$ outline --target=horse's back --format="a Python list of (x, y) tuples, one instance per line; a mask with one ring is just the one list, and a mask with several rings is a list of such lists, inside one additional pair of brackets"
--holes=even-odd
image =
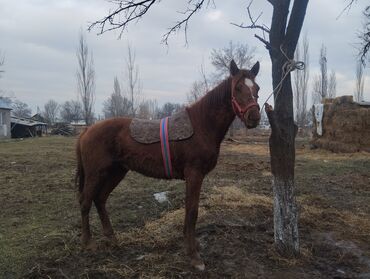
[[(117, 138), (128, 136), (128, 128), (131, 122), (131, 118), (112, 118), (96, 123), (92, 126), (88, 127), (84, 133), (80, 135), (79, 142), (79, 147), (81, 151), (81, 155), (85, 165), (98, 165), (96, 164), (103, 165), (111, 164), (114, 159), (114, 154), (117, 152), (116, 147), (116, 142), (122, 141)], [(92, 166), (92, 168), (96, 168), (98, 166)]]

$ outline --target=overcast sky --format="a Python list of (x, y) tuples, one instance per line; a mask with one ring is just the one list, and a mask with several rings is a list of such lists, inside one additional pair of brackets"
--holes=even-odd
[[(185, 9), (187, 0), (163, 0), (158, 4), (153, 6), (148, 15), (138, 22), (131, 25), (128, 31), (123, 33), (122, 39), (118, 39), (118, 32), (110, 32), (97, 36), (97, 30), (86, 34), (88, 44), (94, 55), (96, 78), (96, 97), (95, 112), (101, 115), (102, 103), (111, 94), (115, 75), (124, 83), (124, 67), (128, 40), (136, 51), (136, 61), (139, 67), (144, 97), (158, 100), (159, 105), (168, 102), (184, 102), (193, 82), (199, 78), (200, 65), (204, 62), (206, 71), (210, 73), (214, 70), (209, 60), (211, 50), (227, 46), (229, 41), (244, 43), (256, 47), (255, 58), (261, 62), (261, 71), (257, 80), (261, 87), (260, 96), (261, 104), (271, 91), (271, 66), (268, 54), (263, 45), (253, 37), (255, 31), (237, 28), (229, 23), (249, 22), (245, 14), (249, 0), (215, 1), (216, 6), (204, 9), (193, 17), (190, 23), (188, 33), (188, 43), (186, 47), (183, 32), (171, 36), (168, 47), (160, 43), (162, 36), (173, 23), (183, 15), (176, 13)], [(42, 107), (50, 98), (60, 103), (77, 98), (76, 73), (77, 68), (76, 49), (79, 31), (86, 30), (89, 23), (106, 15), (112, 4), (104, 0), (0, 0), (0, 50), (5, 55), (4, 73), (0, 80), (0, 89), (7, 94), (27, 103), (36, 113), (36, 106)], [(310, 44), (310, 78), (314, 77), (318, 72), (319, 51), (322, 44), (327, 47), (328, 69), (336, 71), (337, 81), (337, 95), (352, 95), (355, 85), (355, 77), (357, 32), (361, 29), (363, 20), (362, 13), (366, 1), (360, 1), (348, 12), (337, 18), (349, 0), (310, 0), (303, 30), (308, 36)], [(256, 15), (263, 11), (261, 21), (269, 26), (272, 12), (271, 5), (264, 1), (258, 0), (253, 4), (252, 9)], [(370, 102), (370, 72), (366, 68), (365, 99)]]

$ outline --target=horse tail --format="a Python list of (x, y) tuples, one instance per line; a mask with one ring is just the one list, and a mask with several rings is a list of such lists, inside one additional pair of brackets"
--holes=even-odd
[(81, 146), (80, 141), (83, 135), (85, 134), (86, 130), (84, 130), (80, 135), (78, 138), (76, 145), (76, 154), (77, 164), (75, 178), (75, 184), (77, 188), (78, 186), (78, 190), (80, 194), (83, 192), (84, 184), (85, 180), (83, 164), (82, 165)]

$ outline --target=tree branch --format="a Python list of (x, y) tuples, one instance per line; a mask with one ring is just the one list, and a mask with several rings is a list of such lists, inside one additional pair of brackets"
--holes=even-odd
[(353, 6), (354, 2), (357, 2), (357, 0), (349, 0), (349, 2), (346, 6), (340, 13), (337, 17), (336, 19), (339, 19), (345, 11), (349, 11), (352, 7), (352, 4)]
[(251, 16), (250, 8), (253, 2), (253, 0), (251, 0), (248, 6), (247, 7), (247, 11), (249, 19), (251, 23), (251, 25), (244, 25), (242, 22), (241, 24), (231, 23), (233, 25), (241, 28), (250, 29), (259, 29), (263, 31), (264, 32), (268, 33), (271, 31), (267, 27), (262, 25), (258, 25), (257, 23), (262, 14), (262, 11), (255, 20), (254, 18), (253, 20), (252, 14)]
[(261, 41), (261, 42), (265, 44), (266, 49), (270, 50), (272, 47), (271, 45), (268, 41), (256, 34), (253, 36), (255, 37)]
[[(132, 21), (139, 20), (144, 16), (155, 3), (158, 3), (162, 0), (112, 0), (110, 1), (116, 5), (115, 9), (106, 16), (101, 19), (90, 24), (88, 28), (89, 32), (95, 28), (98, 29), (98, 35), (102, 34), (109, 31), (120, 29), (120, 33), (119, 38), (121, 38), (123, 31), (126, 30)], [(214, 0), (187, 0), (188, 5), (187, 9), (183, 12), (180, 13), (186, 16), (183, 19), (176, 22), (175, 25), (168, 29), (168, 32), (165, 33), (162, 38), (162, 42), (167, 45), (170, 35), (184, 27), (185, 39), (187, 45), (187, 33), (189, 21), (192, 16), (203, 7), (205, 3), (214, 5)]]
[[(206, 0), (197, 0), (197, 1), (192, 8), (188, 7), (186, 11), (182, 13), (188, 16), (185, 17), (185, 18), (177, 22), (176, 23), (173, 27), (169, 28), (169, 31), (163, 35), (162, 40), (164, 44), (168, 45), (168, 40), (170, 35), (181, 29), (184, 25), (185, 41), (186, 45), (188, 43), (187, 38), (188, 23), (190, 19), (195, 13), (201, 9), (203, 5)], [(189, 0), (188, 2), (189, 6), (195, 0)], [(208, 5), (210, 2), (210, 0), (207, 0)]]
[(367, 6), (364, 11), (363, 13), (366, 18), (363, 29), (365, 29), (359, 34), (359, 38), (360, 38), (362, 42), (361, 43), (360, 54), (359, 52), (360, 59), (364, 67), (366, 64), (367, 56), (370, 49), (370, 6)]
[[(99, 29), (99, 35), (112, 30), (121, 29), (119, 37), (121, 37), (123, 32), (128, 26), (131, 21), (138, 20), (145, 14), (146, 14), (153, 4), (161, 0), (143, 0), (138, 2), (126, 0), (112, 0), (111, 2), (117, 5), (116, 9), (111, 12), (105, 17), (99, 20), (92, 23), (88, 28), (89, 32), (90, 31), (95, 28)], [(107, 28), (106, 26), (107, 22), (111, 26)], [(120, 18), (123, 13), (123, 19)]]

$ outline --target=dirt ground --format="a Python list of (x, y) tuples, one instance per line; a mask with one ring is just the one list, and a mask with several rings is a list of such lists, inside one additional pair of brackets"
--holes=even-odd
[[(92, 210), (92, 229), (99, 246), (98, 252), (87, 252), (82, 250), (80, 244), (80, 216), (73, 179), (75, 163), (74, 156), (74, 138), (50, 137), (0, 142), (0, 278), (286, 278), (370, 278), (370, 153), (336, 154), (321, 150), (309, 150), (306, 139), (297, 139), (296, 190), (300, 211), (300, 232), (301, 256), (297, 259), (284, 259), (275, 252), (273, 241), (272, 192), (267, 136), (253, 135), (236, 142), (223, 142), (218, 166), (205, 180), (202, 191), (197, 233), (201, 246), (201, 252), (206, 264), (206, 271), (202, 273), (194, 271), (189, 265), (184, 249), (182, 230), (184, 211), (184, 181), (166, 181), (147, 178), (135, 173), (129, 173), (112, 194), (108, 206), (113, 224), (119, 240), (119, 247), (113, 247), (103, 238), (96, 210)], [(169, 202), (159, 203), (153, 197), (153, 193), (168, 191)]]

